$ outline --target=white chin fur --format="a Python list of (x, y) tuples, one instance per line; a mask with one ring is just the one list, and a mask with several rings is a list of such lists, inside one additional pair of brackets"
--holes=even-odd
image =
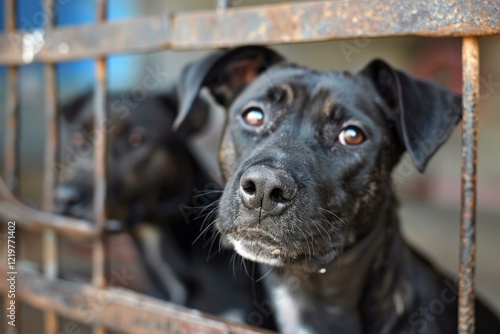
[(244, 258), (252, 261), (265, 264), (276, 267), (283, 266), (284, 263), (283, 260), (278, 257), (274, 257), (270, 255), (268, 256), (261, 254), (256, 254), (250, 251), (249, 252), (249, 247), (245, 246), (245, 242), (240, 240), (236, 240), (230, 237), (229, 236), (229, 241), (233, 246), (235, 251)]

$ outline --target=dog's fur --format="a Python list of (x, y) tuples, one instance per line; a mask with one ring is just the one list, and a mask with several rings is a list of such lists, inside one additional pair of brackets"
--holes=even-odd
[[(192, 117), (177, 131), (172, 131), (172, 124), (177, 114), (177, 97), (175, 93), (150, 96), (138, 102), (124, 95), (113, 95), (108, 98), (108, 117), (105, 125), (108, 132), (108, 180), (107, 203), (108, 218), (122, 222), (138, 247), (141, 262), (145, 267), (151, 288), (150, 293), (157, 297), (241, 322), (252, 322), (248, 315), (255, 310), (263, 289), (253, 283), (240, 268), (231, 268), (229, 262), (235, 254), (231, 251), (217, 254), (218, 240), (213, 240), (214, 246), (210, 257), (206, 238), (198, 236), (214, 220), (210, 216), (202, 227), (203, 219), (194, 220), (201, 212), (192, 207), (208, 205), (204, 216), (213, 209), (207, 201), (216, 201), (220, 196), (220, 189), (196, 160), (187, 144), (188, 139), (199, 132), (208, 122), (208, 104), (197, 98), (191, 109)], [(99, 134), (94, 133), (92, 95), (86, 94), (65, 103), (61, 108), (65, 123), (61, 149), (62, 169), (62, 180), (55, 193), (55, 206), (58, 213), (92, 220), (93, 166), (93, 140), (99, 140)], [(268, 319), (257, 325), (272, 326), (272, 319)]]
[[(409, 154), (415, 166), (422, 172), (430, 158), (451, 134), (461, 116), (461, 97), (431, 83), (419, 80), (392, 68), (381, 60), (375, 60), (356, 73), (320, 72), (286, 63), (281, 56), (268, 48), (249, 46), (213, 53), (184, 69), (180, 87), (181, 110), (175, 126), (181, 125), (200, 89), (207, 86), (217, 102), (227, 109), (227, 123), (221, 144), (219, 157), (225, 186), (216, 227), (232, 247), (245, 258), (264, 264), (264, 268), (273, 268), (266, 278), (282, 333), (453, 333), (457, 327), (457, 298), (452, 286), (425, 260), (409, 247), (401, 237), (396, 210), (397, 204), (390, 181), (391, 172), (405, 151)], [(478, 333), (500, 333), (500, 323), (478, 302)], [(364, 134), (364, 142), (350, 145), (345, 144), (344, 132), (353, 127)], [(263, 117), (263, 125), (246, 123), (245, 114), (255, 112)]]

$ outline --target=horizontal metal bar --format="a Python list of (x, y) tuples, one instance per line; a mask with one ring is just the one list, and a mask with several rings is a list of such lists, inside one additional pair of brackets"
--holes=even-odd
[(56, 232), (76, 239), (87, 238), (93, 238), (98, 235), (98, 233), (90, 222), (83, 220), (66, 217), (47, 213), (22, 205), (15, 204), (0, 200), (0, 218), (6, 221), (15, 221), (22, 226), (30, 229), (31, 230), (52, 230)]
[(442, 37), (472, 35), (489, 35), (500, 34), (500, 19), (498, 15), (498, 3), (494, 0), (489, 0), (482, 2), (461, 2), (397, 0), (366, 0), (344, 1), (330, 1), (295, 3), (286, 3), (274, 5), (229, 9), (222, 14), (214, 12), (180, 13), (176, 15), (172, 29), (172, 47), (178, 49), (203, 48), (211, 48), (245, 44), (295, 43), (363, 37), (383, 37), (409, 35), (419, 36)]
[(95, 237), (99, 234), (92, 224), (88, 221), (61, 216), (43, 212), (29, 207), (23, 204), (16, 199), (9, 190), (0, 177), (0, 217), (7, 221), (15, 221), (22, 225), (31, 229), (51, 229), (59, 233), (72, 237)]
[(167, 15), (147, 17), (125, 21), (102, 24), (76, 26), (72, 27), (62, 27), (48, 31), (41, 30), (30, 32), (18, 32), (0, 35), (0, 64), (24, 64), (34, 62), (56, 62), (87, 58), (92, 58), (109, 54), (144, 52), (166, 47), (169, 41), (169, 19)]
[[(165, 302), (133, 292), (118, 288), (98, 289), (90, 285), (59, 279), (48, 281), (31, 266), (24, 264), (18, 264), (16, 295), (22, 300), (39, 309), (52, 310), (63, 316), (86, 325), (100, 324), (111, 330), (122, 333), (137, 334), (162, 334), (166, 333), (187, 334), (197, 333), (216, 334), (241, 334), (272, 333), (266, 331), (239, 324), (230, 323), (213, 316)], [(0, 282), (0, 290), (7, 291), (7, 281), (3, 278)], [(3, 262), (0, 267), (3, 273), (8, 271)]]
[(230, 8), (223, 11), (218, 10), (176, 13), (101, 24), (59, 28), (49, 32), (18, 32), (0, 35), (0, 64), (22, 64), (28, 62), (56, 62), (95, 57), (110, 54), (149, 51), (170, 48), (175, 50), (214, 48), (250, 44), (296, 43), (366, 37), (419, 36), (438, 37), (488, 36), (500, 34), (500, 20), (497, 0), (451, 2), (447, 1), (379, 0), (342, 0), (338, 1), (316, 1), (297, 3), (288, 3), (251, 7)]

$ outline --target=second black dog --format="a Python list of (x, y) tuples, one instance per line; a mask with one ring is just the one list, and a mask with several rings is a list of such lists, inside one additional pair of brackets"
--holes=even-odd
[[(108, 184), (107, 209), (109, 218), (123, 222), (138, 247), (141, 261), (145, 268), (152, 287), (152, 294), (157, 297), (241, 322), (252, 322), (249, 316), (254, 310), (262, 294), (259, 285), (254, 284), (239, 267), (234, 269), (228, 264), (234, 255), (231, 251), (217, 254), (218, 241), (214, 240), (213, 254), (209, 257), (209, 249), (201, 236), (203, 219), (193, 220), (199, 212), (192, 207), (205, 206), (219, 198), (217, 184), (207, 174), (191, 152), (186, 141), (204, 128), (208, 118), (208, 105), (200, 99), (195, 100), (192, 110), (192, 117), (176, 132), (172, 131), (172, 124), (177, 114), (177, 104), (176, 93), (158, 96), (149, 96), (141, 102), (113, 95), (108, 98), (108, 118), (106, 124), (109, 139), (108, 158)], [(55, 206), (58, 213), (92, 220), (93, 168), (93, 146), (101, 134), (94, 132), (92, 96), (88, 93), (64, 104), (62, 112), (66, 122), (61, 155), (61, 182), (55, 193)], [(192, 197), (203, 194), (207, 190), (213, 192), (201, 200)], [(273, 321), (269, 319), (257, 325), (264, 325)], [(213, 219), (209, 218), (205, 225), (209, 225)]]

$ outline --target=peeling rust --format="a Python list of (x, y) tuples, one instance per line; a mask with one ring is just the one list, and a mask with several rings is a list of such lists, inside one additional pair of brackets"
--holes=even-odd
[(307, 42), (365, 37), (412, 36), (445, 37), (458, 36), (500, 35), (500, 6), (496, 0), (490, 0), (479, 2), (384, 0), (371, 1), (365, 0), (357, 1), (322, 1), (298, 3), (287, 3), (254, 7), (246, 7), (228, 10), (221, 16), (217, 17), (213, 12), (207, 11), (180, 13), (175, 15), (172, 28), (172, 48), (179, 49), (211, 48), (247, 44), (266, 44)]
[[(59, 279), (48, 281), (31, 266), (21, 262), (18, 266), (18, 284), (16, 294), (31, 306), (41, 309), (51, 310), (63, 316), (87, 325), (97, 324), (119, 333), (132, 334), (162, 334), (166, 333), (187, 334), (199, 333), (212, 334), (271, 334), (271, 332), (244, 325), (227, 322), (214, 316), (208, 315), (196, 310), (192, 310), (133, 292), (122, 289), (110, 288), (104, 290), (85, 284)], [(0, 291), (6, 291), (8, 283), (4, 280), (0, 280)], [(8, 272), (3, 262), (0, 267), (3, 272)]]
[[(111, 54), (134, 52), (143, 52), (165, 49), (182, 50), (216, 48), (249, 44), (272, 44), (297, 43), (365, 37), (369, 38), (402, 36), (455, 37), (500, 35), (500, 5), (497, 0), (463, 1), (358, 0), (354, 1), (341, 0), (337, 1), (317, 1), (277, 4), (254, 7), (225, 8), (209, 11), (196, 11), (146, 17), (130, 20), (72, 27), (63, 27), (44, 33), (44, 42), (33, 56), (33, 62), (56, 62), (95, 57)], [(18, 31), (0, 35), (0, 64), (23, 64), (22, 42), (27, 33)]]

